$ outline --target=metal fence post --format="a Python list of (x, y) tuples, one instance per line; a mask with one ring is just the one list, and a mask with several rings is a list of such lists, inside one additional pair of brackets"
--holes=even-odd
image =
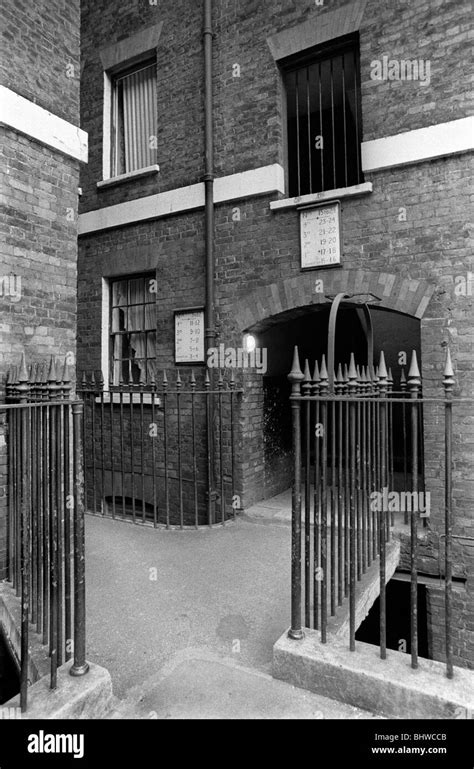
[(350, 554), (349, 577), (349, 618), (350, 650), (355, 652), (356, 612), (356, 561), (357, 557), (356, 544), (356, 456), (357, 449), (356, 434), (356, 415), (357, 409), (356, 398), (358, 386), (354, 357), (351, 353), (350, 364), (348, 372), (349, 416), (350, 454), (349, 467), (350, 487), (349, 506), (349, 550)]
[(301, 558), (301, 430), (301, 400), (300, 385), (304, 378), (299, 362), (298, 349), (295, 345), (292, 370), (287, 376), (293, 388), (290, 396), (292, 412), (292, 433), (294, 468), (292, 495), (292, 539), (291, 562), (291, 627), (288, 632), (288, 636), (295, 640), (300, 640), (305, 636), (302, 629), (301, 604), (301, 573), (302, 569)]
[(19, 401), (23, 406), (20, 419), (21, 433), (21, 541), (20, 549), (21, 589), (21, 649), (20, 672), (20, 707), (22, 712), (27, 711), (27, 702), (29, 650), (29, 609), (30, 599), (29, 594), (30, 568), (29, 495), (28, 440), (28, 410), (25, 405), (28, 401), (29, 383), (24, 354), (23, 353), (18, 378), (18, 385)]
[[(383, 509), (383, 501), (379, 507), (379, 541), (380, 575), (380, 655), (381, 659), (386, 659), (386, 550), (388, 515), (390, 511)], [(387, 479), (386, 451), (387, 433), (386, 412), (387, 414), (387, 392), (388, 378), (383, 351), (381, 352), (378, 373), (378, 379), (380, 399), (380, 438), (381, 448), (380, 452), (381, 462), (381, 467), (380, 471), (382, 492), (382, 501), (384, 497), (383, 493)]]
[[(413, 503), (411, 513), (411, 532), (410, 536), (411, 544), (410, 553), (411, 575), (411, 663), (413, 669), (418, 667), (418, 610), (417, 555), (418, 551), (417, 534), (417, 527), (418, 505)], [(418, 500), (418, 394), (421, 383), (420, 373), (418, 366), (416, 352), (414, 351), (412, 357), (410, 369), (408, 375), (408, 384), (413, 402), (411, 407), (412, 473), (412, 489)]]
[(447, 678), (453, 678), (453, 672), (451, 626), (451, 620), (452, 608), (451, 604), (452, 594), (452, 474), (452, 406), (451, 399), (455, 382), (450, 353), (448, 347), (443, 380), (446, 401), (445, 402), (445, 621)]
[(82, 401), (74, 401), (72, 405), (73, 418), (74, 488), (74, 661), (70, 671), (71, 676), (83, 676), (90, 669), (85, 657), (85, 542), (84, 519), (84, 479), (83, 462), (82, 423), (84, 412), (84, 405)]

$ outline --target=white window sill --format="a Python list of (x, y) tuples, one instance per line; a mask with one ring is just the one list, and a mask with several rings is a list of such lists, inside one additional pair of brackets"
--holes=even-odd
[(148, 405), (154, 404), (157, 408), (161, 406), (161, 398), (154, 394), (148, 392), (140, 393), (116, 392), (104, 391), (101, 396), (95, 397), (95, 402), (99, 404), (101, 403), (108, 404), (113, 403), (126, 405), (131, 403), (141, 405), (141, 404)]
[(135, 180), (144, 177), (153, 175), (159, 172), (159, 165), (153, 165), (147, 167), (113, 177), (97, 182), (97, 188), (100, 189), (124, 183), (131, 180)]
[(342, 188), (290, 198), (273, 201), (270, 204), (270, 210), (276, 210), (289, 209), (334, 200), (339, 200), (343, 198), (361, 196), (372, 192), (373, 187), (371, 182), (366, 182), (361, 184), (348, 187)]

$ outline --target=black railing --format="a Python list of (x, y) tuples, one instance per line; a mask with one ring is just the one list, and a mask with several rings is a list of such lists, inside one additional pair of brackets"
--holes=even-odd
[[(421, 395), (421, 379), (415, 353), (406, 380), (403, 370), (399, 390), (394, 391), (391, 371), (387, 371), (382, 353), (379, 367), (356, 367), (353, 355), (349, 367), (339, 367), (331, 390), (324, 356), (320, 367), (317, 363), (311, 377), (308, 361), (302, 373), (296, 347), (293, 366), (288, 378), (292, 385), (291, 399), (293, 431), (294, 477), (292, 499), (292, 600), (290, 638), (302, 639), (305, 627), (320, 630), (322, 643), (327, 643), (330, 620), (344, 603), (349, 612), (349, 648), (355, 651), (357, 589), (363, 576), (374, 562), (378, 563), (380, 619), (379, 640), (381, 659), (386, 658), (387, 611), (386, 600), (386, 557), (394, 526), (409, 533), (411, 585), (410, 601), (411, 661), (414, 668), (418, 666), (418, 527), (427, 525), (430, 514), (430, 493), (425, 492), (423, 474), (423, 431), (422, 408), (444, 412), (445, 453), (444, 462), (445, 505), (441, 512), (444, 516), (445, 556), (444, 571), (445, 593), (445, 651), (448, 678), (453, 676), (451, 614), (452, 570), (452, 415), (454, 378), (449, 353), (443, 378), (444, 398), (426, 398)], [(442, 422), (443, 413), (436, 418)]]
[(72, 658), (71, 675), (78, 676), (89, 671), (85, 656), (85, 573), (84, 550), (84, 496), (82, 434), (83, 402), (70, 400), (71, 386), (67, 364), (58, 369), (53, 358), (49, 367), (36, 365), (27, 370), (23, 357), (20, 367), (11, 369), (6, 382), (7, 404), (0, 404), (0, 412), (7, 414), (8, 480), (8, 520), (7, 533), (8, 579), (21, 601), (20, 700), (22, 712), (27, 709), (27, 689), (29, 682), (29, 650), (30, 632), (36, 633), (49, 648), (51, 663), (51, 688), (57, 688), (57, 668)]
[[(111, 384), (106, 390), (102, 377), (94, 373), (82, 375), (80, 395), (85, 404), (84, 434), (86, 498), (87, 510), (92, 513), (154, 526), (179, 527), (222, 524), (235, 516), (241, 505), (236, 491), (236, 424), (241, 390), (237, 389), (233, 378), (226, 380), (219, 374), (217, 389), (212, 391), (208, 374), (198, 383), (194, 371), (190, 372), (189, 381), (185, 383), (178, 369), (173, 383), (165, 371), (160, 383), (145, 389), (141, 386), (116, 387)], [(212, 424), (209, 415), (213, 412), (215, 416)]]

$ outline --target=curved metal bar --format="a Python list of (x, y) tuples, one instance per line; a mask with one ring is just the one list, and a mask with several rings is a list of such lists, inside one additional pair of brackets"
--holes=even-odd
[[(343, 299), (350, 298), (350, 295), (341, 292), (332, 300), (328, 329), (328, 344), (327, 351), (329, 392), (334, 394), (335, 343), (335, 339), (337, 316), (340, 305)], [(355, 308), (362, 327), (367, 344), (367, 359), (370, 375), (373, 380), (374, 375), (373, 356), (373, 349), (374, 345), (373, 336), (373, 327), (372, 320), (369, 308), (367, 303)]]
[(328, 345), (327, 349), (328, 369), (329, 392), (334, 393), (334, 375), (335, 353), (335, 338), (337, 315), (340, 303), (345, 298), (349, 298), (349, 296), (343, 292), (336, 295), (331, 306), (328, 329)]

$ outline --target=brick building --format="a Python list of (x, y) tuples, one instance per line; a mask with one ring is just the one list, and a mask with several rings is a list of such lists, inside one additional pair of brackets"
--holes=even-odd
[[(80, 50), (80, 1), (44, 0), (24, 7), (13, 1), (7, 0), (2, 7), (2, 52), (0, 60), (1, 203), (0, 310), (0, 401), (4, 402), (6, 374), (11, 365), (17, 365), (23, 352), (28, 363), (45, 363), (51, 355), (63, 357), (68, 354), (73, 374), (76, 342), (77, 228), (79, 167), (87, 158), (87, 136), (79, 128)], [(1, 433), (2, 473), (0, 485), (0, 579), (4, 575), (6, 538), (6, 477), (5, 436)]]
[[(240, 349), (249, 333), (268, 357), (264, 372), (240, 370), (243, 393), (238, 425), (237, 492), (242, 509), (285, 490), (291, 483), (288, 373), (295, 343), (311, 361), (326, 351), (330, 300), (339, 293), (371, 297), (376, 358), (383, 349), (397, 383), (413, 349), (418, 353), (425, 395), (439, 392), (447, 345), (455, 367), (457, 395), (473, 396), (472, 242), (468, 225), (472, 153), (471, 91), (465, 64), (468, 55), (469, 3), (451, 0), (416, 3), (363, 0), (344, 2), (222, 0), (214, 5), (212, 20), (212, 88), (213, 170), (206, 162), (205, 103), (206, 84), (201, 5), (186, 0), (114, 3), (84, 1), (82, 9), (82, 126), (89, 136), (90, 159), (81, 176), (78, 302), (78, 368), (98, 371), (111, 386), (150, 385), (163, 367), (176, 374), (175, 312), (206, 307), (206, 191), (213, 176), (215, 328), (207, 338), (227, 349)], [(471, 482), (473, 417), (469, 404), (455, 414), (455, 576), (462, 585), (455, 602), (457, 664), (473, 666), (473, 486)], [(436, 625), (442, 509), (437, 497), (420, 556), (420, 570), (427, 574), (432, 656), (441, 654), (441, 631)], [(340, 262), (329, 245), (312, 261), (302, 262), (301, 219), (332, 211), (340, 223)], [(351, 352), (363, 350), (364, 336), (353, 310), (346, 306), (337, 325), (336, 359), (346, 362)], [(424, 423), (426, 488), (438, 489), (440, 434), (436, 416), (427, 409)]]

